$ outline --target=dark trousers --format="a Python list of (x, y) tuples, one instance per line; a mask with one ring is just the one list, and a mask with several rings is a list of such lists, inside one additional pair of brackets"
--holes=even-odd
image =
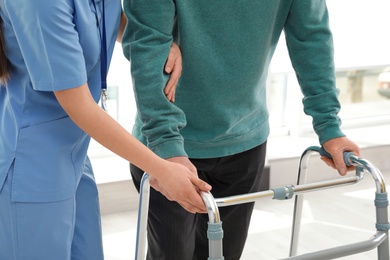
[[(168, 200), (162, 195), (151, 188), (149, 209), (148, 228), (148, 247), (147, 260), (208, 260), (207, 221), (208, 223), (208, 214), (190, 214), (177, 203)], [(190, 159), (198, 171), (199, 177), (209, 183), (213, 187), (211, 192), (215, 198), (248, 193), (259, 191), (265, 161), (266, 143), (250, 150), (237, 154), (220, 158), (202, 159)], [(243, 204), (219, 208), (224, 235), (223, 242), (223, 252), (225, 260), (236, 260), (240, 259), (246, 240), (254, 203)], [(131, 172), (135, 186), (139, 190), (140, 181), (144, 172), (131, 164)]]

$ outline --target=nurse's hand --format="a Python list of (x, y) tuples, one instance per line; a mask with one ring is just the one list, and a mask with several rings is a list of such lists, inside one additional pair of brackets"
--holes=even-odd
[(198, 177), (197, 169), (196, 168), (189, 159), (188, 157), (184, 156), (177, 156), (175, 157), (171, 157), (165, 160), (176, 163), (178, 163), (186, 167), (190, 170), (191, 174), (192, 174), (197, 177)]
[(190, 213), (207, 213), (206, 207), (200, 194), (201, 191), (207, 192), (211, 190), (211, 186), (197, 177), (186, 167), (178, 163), (166, 161), (167, 168), (155, 177), (150, 176), (150, 185), (156, 190), (160, 192), (169, 200), (177, 202)]
[(170, 74), (170, 78), (165, 87), (164, 92), (168, 100), (172, 102), (172, 104), (175, 100), (175, 94), (178, 81), (181, 75), (182, 69), (182, 59), (181, 52), (179, 47), (176, 43), (172, 43), (168, 57), (164, 69), (167, 74)]

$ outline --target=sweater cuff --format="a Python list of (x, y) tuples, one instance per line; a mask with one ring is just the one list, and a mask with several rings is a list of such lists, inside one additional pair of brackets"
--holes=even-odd
[(187, 153), (185, 152), (183, 140), (179, 140), (175, 139), (177, 140), (172, 140), (163, 142), (153, 147), (150, 147), (151, 150), (159, 156), (165, 159), (173, 157), (181, 156), (185, 156), (188, 157)]
[(317, 134), (319, 137), (319, 141), (321, 145), (322, 146), (325, 142), (335, 138), (341, 137), (345, 137), (346, 136), (341, 130), (339, 126), (327, 126), (326, 129), (318, 130), (317, 129)]

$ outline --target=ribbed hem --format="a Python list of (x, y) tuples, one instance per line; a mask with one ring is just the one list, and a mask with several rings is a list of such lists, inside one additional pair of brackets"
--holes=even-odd
[(242, 135), (238, 135), (230, 138), (216, 141), (204, 142), (185, 140), (185, 150), (190, 158), (214, 158), (227, 156), (239, 153), (253, 148), (265, 142), (269, 135), (269, 124), (267, 120), (260, 125), (256, 127), (250, 131)]

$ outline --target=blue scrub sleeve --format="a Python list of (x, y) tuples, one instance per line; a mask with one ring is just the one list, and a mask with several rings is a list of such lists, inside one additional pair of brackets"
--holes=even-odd
[[(79, 34), (74, 23), (74, 15), (73, 0), (36, 0), (32, 1), (18, 0), (6, 0), (5, 5), (8, 12), (9, 18), (15, 31), (15, 34), (35, 90), (48, 91), (56, 91), (69, 88), (77, 87), (87, 82), (87, 76), (85, 62), (82, 49), (79, 42)], [(96, 33), (94, 42), (99, 45), (99, 36), (96, 27), (96, 19), (92, 19), (91, 22), (94, 26)], [(100, 46), (94, 46), (90, 46), (98, 51)]]

